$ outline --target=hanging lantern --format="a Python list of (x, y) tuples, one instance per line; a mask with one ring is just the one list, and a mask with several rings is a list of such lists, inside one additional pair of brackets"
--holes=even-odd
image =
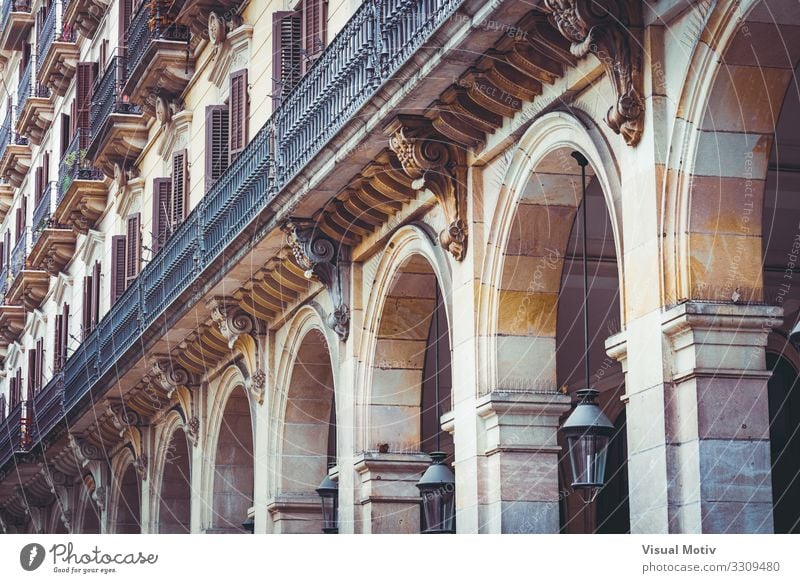
[(589, 500), (593, 499), (605, 482), (606, 457), (608, 443), (614, 432), (614, 426), (594, 401), (599, 392), (594, 389), (582, 389), (577, 391), (577, 396), (581, 399), (564, 424), (562, 430), (567, 441), (568, 452), (572, 475), (572, 488), (590, 491)]
[(431, 453), (432, 462), (416, 485), (422, 498), (422, 533), (434, 533), (447, 534), (456, 532), (455, 523), (455, 481), (454, 474), (444, 463), (447, 454), (440, 452)]
[(332, 480), (330, 476), (326, 475), (319, 486), (316, 490), (321, 499), (323, 518), (323, 526), (322, 531), (327, 534), (338, 534), (338, 484)]

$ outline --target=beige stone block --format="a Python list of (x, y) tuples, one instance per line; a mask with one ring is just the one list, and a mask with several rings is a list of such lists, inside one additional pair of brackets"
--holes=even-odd
[(554, 390), (556, 386), (556, 342), (554, 337), (534, 337), (505, 336), (497, 338), (497, 388), (524, 390)]
[(735, 533), (748, 534), (773, 534), (773, 507), (771, 502), (737, 502), (716, 501), (703, 504), (702, 511), (702, 533), (731, 534)]
[(665, 437), (665, 428), (664, 414), (665, 406), (663, 388), (659, 385), (647, 390), (637, 392), (629, 395), (629, 401), (626, 408), (627, 414), (627, 430), (628, 448), (631, 453), (645, 451), (663, 445)]
[(714, 131), (700, 131), (698, 138), (697, 151), (693, 176), (719, 176), (762, 179), (766, 174), (768, 161), (773, 140), (772, 135), (737, 133)]
[(720, 501), (749, 503), (756, 502), (771, 503), (772, 499), (770, 472), (771, 463), (769, 442), (765, 440), (733, 440), (708, 439), (700, 441), (699, 449), (700, 483), (703, 501)]
[(692, 182), (692, 203), (690, 228), (693, 233), (727, 233), (741, 235), (757, 235), (761, 231), (762, 203), (764, 181), (744, 178), (735, 178), (696, 176)]
[(325, 424), (302, 424), (295, 423), (291, 424), (287, 424), (282, 445), (284, 455), (327, 455), (327, 442), (329, 427)]
[(560, 289), (563, 266), (563, 254), (559, 251), (554, 250), (550, 255), (540, 256), (507, 255), (504, 259), (502, 279), (502, 289), (514, 291), (529, 292), (550, 292), (557, 293)]
[(283, 453), (282, 457), (281, 472), (280, 476), (282, 491), (295, 493), (304, 492), (314, 492), (327, 471), (327, 456), (326, 452), (316, 455), (295, 455)]
[(330, 409), (332, 404), (332, 400), (318, 399), (295, 399), (291, 398), (287, 400), (285, 418), (287, 423), (328, 423), (330, 418)]
[[(768, 23), (754, 22), (749, 22), (741, 28), (734, 38), (724, 56), (724, 65), (747, 65), (755, 67), (777, 67), (794, 69), (795, 63), (793, 56), (800, 54), (800, 26), (780, 26), (773, 20)], [(780, 3), (775, 3), (787, 8), (792, 4)], [(768, 10), (772, 13), (772, 2)], [(789, 9), (796, 11), (796, 5)]]
[(785, 68), (771, 68), (760, 66), (728, 66), (722, 68), (712, 91), (707, 110), (700, 128), (708, 131), (767, 133), (774, 131), (786, 91), (787, 85), (792, 76), (792, 70)]
[(370, 517), (364, 521), (371, 526), (370, 532), (374, 534), (415, 534), (420, 532), (420, 513), (418, 503), (404, 503), (374, 502), (365, 506), (364, 510)]
[(433, 311), (433, 302), (417, 299), (388, 297), (386, 300), (381, 318), (379, 329), (379, 338), (386, 339), (427, 340), (430, 326), (430, 321)]
[(563, 254), (574, 221), (575, 209), (571, 207), (546, 205), (526, 204), (520, 204), (517, 209), (506, 246), (505, 255), (528, 255), (545, 257), (554, 254)]
[(498, 321), (498, 333), (512, 335), (547, 336), (556, 336), (557, 307), (558, 295), (554, 293), (535, 293), (501, 290), (500, 295)]
[(658, 265), (660, 256), (657, 241), (652, 241), (626, 251), (624, 256), (625, 274), (625, 308), (626, 320), (629, 322), (652, 312), (659, 308), (661, 303), (658, 284), (652, 283), (647, 285), (643, 282), (657, 282), (659, 277)]
[(495, 475), (499, 477), (500, 498), (505, 501), (549, 501), (554, 502), (558, 500), (558, 455), (554, 453), (503, 452), (490, 456), (488, 462), (490, 467), (496, 465), (495, 469), (489, 470)]
[[(580, 204), (582, 190), (580, 175), (572, 175), (552, 174), (537, 172), (532, 175), (521, 196), (520, 202), (528, 204), (539, 204), (547, 206), (559, 206), (576, 208)], [(569, 158), (574, 163), (574, 159)]]
[(377, 343), (374, 362), (374, 366), (378, 368), (395, 368), (422, 369), (424, 364), (424, 360), (427, 343), (425, 340), (415, 340), (396, 339), (382, 341)]
[(761, 263), (761, 237), (745, 237), (725, 234), (719, 235), (698, 233), (690, 235), (690, 282), (693, 296), (697, 299), (706, 299), (730, 301), (733, 293), (736, 289), (741, 301), (760, 301), (763, 297), (763, 283)]
[(420, 408), (418, 403), (416, 406), (398, 406), (370, 405), (370, 441), (365, 445), (370, 449), (376, 449), (379, 444), (388, 443), (391, 451), (417, 449), (420, 441)]
[(389, 292), (392, 297), (423, 298), (434, 300), (436, 280), (434, 275), (430, 273), (419, 274), (415, 273), (403, 273), (401, 276), (396, 278), (392, 284)]
[(700, 379), (696, 380), (698, 408), (698, 434), (702, 438), (752, 439), (769, 439), (769, 416), (766, 381), (762, 379), (720, 379)]
[(421, 399), (422, 371), (418, 369), (393, 368), (389, 369), (375, 368), (373, 372), (372, 385), (370, 398), (373, 405), (392, 405), (419, 406)]

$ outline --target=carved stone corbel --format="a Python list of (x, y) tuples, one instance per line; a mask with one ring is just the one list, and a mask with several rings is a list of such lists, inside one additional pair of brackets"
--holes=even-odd
[(77, 438), (74, 434), (70, 433), (69, 436), (69, 444), (78, 463), (81, 467), (85, 467), (92, 461), (102, 459), (100, 449), (93, 444), (83, 439)]
[(258, 368), (252, 377), (248, 378), (245, 382), (245, 387), (257, 401), (259, 405), (263, 404), (265, 395), (266, 379), (266, 374), (263, 369)]
[(106, 491), (105, 487), (101, 486), (97, 486), (92, 493), (91, 497), (99, 513), (101, 514), (105, 512), (106, 504)]
[(149, 372), (147, 376), (148, 381), (154, 386), (165, 393), (168, 399), (171, 399), (176, 390), (180, 387), (188, 387), (190, 384), (190, 378), (188, 372), (182, 368), (173, 366), (168, 362), (164, 361), (160, 362), (156, 360), (152, 364)]
[(628, 145), (634, 146), (639, 142), (643, 128), (644, 113), (643, 88), (643, 52), (641, 39), (642, 23), (640, 3), (620, 0), (545, 0), (545, 8), (549, 11), (552, 22), (564, 38), (571, 42), (571, 53), (580, 58), (591, 52), (599, 59), (613, 85), (616, 102), (608, 111), (606, 120), (611, 129), (622, 135)]
[(136, 427), (141, 425), (141, 419), (138, 413), (129, 407), (125, 407), (122, 402), (113, 402), (108, 399), (105, 402), (105, 411), (112, 425), (119, 433), (121, 438), (129, 427)]
[(334, 310), (329, 314), (327, 323), (344, 342), (349, 336), (350, 310), (350, 249), (345, 246), (338, 246), (318, 229), (313, 220), (292, 218), (283, 225), (283, 229), (287, 234), (287, 241), (298, 265), (305, 270), (306, 278), (317, 278), (329, 292)]
[(256, 324), (252, 316), (240, 309), (236, 300), (219, 297), (215, 297), (209, 301), (207, 305), (211, 310), (211, 315), (212, 319), (217, 325), (221, 333), (226, 340), (229, 348), (233, 349), (234, 345), (241, 335), (252, 333), (256, 328)]
[(148, 463), (148, 459), (146, 455), (142, 453), (137, 457), (133, 460), (133, 466), (137, 474), (141, 480), (147, 480)]
[(197, 416), (193, 416), (189, 421), (183, 424), (183, 430), (185, 434), (194, 447), (197, 447), (199, 440), (199, 420)]
[(415, 181), (411, 184), (414, 190), (429, 189), (436, 197), (445, 214), (447, 226), (439, 235), (441, 245), (459, 261), (463, 260), (466, 251), (467, 231), (466, 197), (467, 189), (467, 169), (464, 150), (437, 133), (428, 119), (418, 116), (398, 115), (384, 127), (384, 132), (389, 138), (389, 147), (394, 152), (407, 175)]

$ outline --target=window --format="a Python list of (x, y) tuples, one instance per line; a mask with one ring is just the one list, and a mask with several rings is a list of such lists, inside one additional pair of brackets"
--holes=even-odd
[(229, 133), (229, 116), (228, 107), (223, 105), (213, 105), (206, 108), (205, 188), (206, 193), (226, 170), (229, 164), (229, 153), (228, 149)]
[(22, 370), (20, 366), (16, 371), (15, 375), (10, 380), (10, 395), (9, 412), (15, 408), (21, 401), (22, 375)]
[(43, 356), (44, 354), (43, 339), (38, 339), (34, 348), (29, 349), (28, 356), (28, 383), (27, 390), (28, 400), (32, 401), (34, 397), (41, 389), (43, 385)]
[(283, 98), (287, 96), (298, 82), (301, 76), (302, 66), (301, 62), (302, 40), (302, 19), (300, 14), (296, 12), (279, 11), (273, 14), (273, 85), (272, 90), (273, 108), (277, 106)]
[(170, 214), (172, 231), (174, 231), (181, 222), (185, 219), (188, 200), (189, 181), (187, 160), (188, 156), (186, 149), (173, 153), (172, 161), (171, 191), (171, 205)]
[(248, 138), (249, 99), (248, 90), (248, 79), (247, 68), (232, 73), (230, 79), (229, 112), (229, 125), (230, 129), (229, 140), (229, 163), (233, 163), (236, 157), (247, 146)]
[(141, 221), (139, 212), (129, 216), (126, 222), (126, 234), (112, 237), (112, 265), (111, 290), (111, 302), (114, 303), (123, 293), (136, 277), (140, 271), (141, 255)]
[(92, 270), (92, 274), (84, 277), (83, 296), (83, 339), (85, 340), (95, 327), (99, 320), (100, 278), (101, 280), (101, 267), (100, 263), (96, 261)]
[(168, 178), (156, 178), (153, 182), (153, 235), (152, 248), (154, 254), (162, 247), (171, 234), (172, 230), (170, 222), (172, 215), (172, 181)]
[[(76, 97), (72, 104), (72, 113), (71, 117), (73, 125), (72, 134), (75, 135), (78, 131), (82, 131), (82, 142), (80, 147), (84, 149), (88, 147), (88, 142), (90, 123), (90, 105), (92, 94), (92, 89), (96, 76), (98, 67), (96, 62), (80, 62), (77, 64), (76, 83)], [(82, 143), (84, 139), (86, 143)]]
[(53, 371), (58, 372), (62, 369), (67, 359), (67, 349), (69, 342), (69, 305), (65, 303), (62, 308), (62, 312), (56, 315), (55, 320), (54, 358), (53, 365)]

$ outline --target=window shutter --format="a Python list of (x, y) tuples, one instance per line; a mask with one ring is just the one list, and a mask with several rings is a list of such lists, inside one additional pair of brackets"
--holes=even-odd
[(126, 288), (126, 241), (127, 237), (124, 235), (112, 236), (112, 258), (111, 295), (111, 304), (115, 303), (120, 296), (122, 295)]
[(302, 60), (303, 66), (302, 70), (304, 74), (322, 52), (326, 44), (327, 12), (327, 1), (323, 0), (303, 0), (302, 46), (304, 59)]
[(40, 166), (36, 168), (35, 174), (34, 185), (34, 191), (35, 203), (37, 207), (41, 197), (43, 177), (43, 168), (44, 167)]
[(27, 390), (26, 398), (30, 402), (32, 402), (34, 397), (36, 387), (37, 359), (37, 348), (33, 348), (28, 350)]
[(63, 307), (62, 318), (62, 334), (61, 347), (60, 364), (62, 368), (66, 362), (70, 337), (69, 332), (69, 305), (65, 303)]
[(9, 392), (10, 394), (9, 411), (15, 407), (18, 399), (17, 394), (17, 380), (15, 376), (10, 379), (10, 388)]
[(0, 394), (0, 422), (3, 422), (6, 418), (6, 398), (4, 394)]
[[(119, 5), (120, 14), (119, 15), (119, 46), (126, 46), (126, 35), (129, 24), (132, 17), (133, 7), (133, 0), (122, 0)], [(140, 2), (136, 3), (140, 5)]]
[(229, 160), (232, 164), (236, 157), (246, 147), (248, 139), (248, 78), (247, 69), (242, 69), (231, 74), (230, 81), (229, 110), (230, 135), (229, 146)]
[(299, 12), (280, 11), (273, 14), (273, 84), (272, 89), (273, 109), (279, 104), (282, 98), (289, 94), (300, 79), (302, 63), (301, 55), (302, 47), (302, 18)]
[(186, 149), (173, 153), (172, 164), (172, 186), (171, 225), (173, 230), (183, 221), (186, 215), (186, 210), (188, 198), (188, 184), (187, 151)]
[(92, 305), (91, 320), (91, 328), (94, 329), (99, 321), (100, 287), (101, 289), (101, 265), (99, 261), (96, 261), (94, 265), (92, 278), (91, 307)]
[(75, 129), (81, 130), (88, 135), (90, 124), (90, 105), (92, 94), (92, 90), (97, 68), (97, 64), (93, 62), (79, 62), (77, 65), (77, 72), (75, 116), (76, 116)]
[(136, 213), (129, 216), (127, 220), (126, 262), (126, 288), (129, 286), (139, 273), (141, 254), (140, 219), (140, 214)]
[[(4, 240), (0, 242), (0, 271), (5, 265), (5, 237)], [(3, 282), (1, 280), (0, 283), (0, 289), (2, 289)]]
[(43, 171), (42, 182), (43, 192), (45, 188), (46, 189), (49, 184), (50, 179), (49, 177), (50, 155), (50, 151), (45, 151), (43, 157)]
[(222, 175), (228, 166), (229, 160), (228, 144), (229, 128), (229, 112), (227, 107), (223, 105), (206, 106), (206, 137), (205, 160), (205, 191), (207, 192)]
[(83, 339), (85, 340), (91, 330), (91, 303), (92, 276), (84, 276), (82, 312)]
[(24, 235), (24, 230), (26, 226), (27, 218), (27, 195), (22, 197), (21, 202), (20, 212), (21, 216), (20, 221), (20, 231), (21, 235)]
[(34, 389), (37, 394), (42, 389), (44, 382), (44, 343), (42, 338), (37, 340), (36, 356), (35, 381)]
[(55, 319), (55, 332), (54, 341), (53, 364), (53, 369), (54, 373), (61, 370), (61, 361), (63, 334), (63, 314), (56, 314)]
[(171, 180), (166, 178), (156, 178), (153, 182), (153, 241), (152, 245), (154, 253), (158, 251), (164, 244), (171, 233), (170, 219), (172, 215), (171, 204)]

